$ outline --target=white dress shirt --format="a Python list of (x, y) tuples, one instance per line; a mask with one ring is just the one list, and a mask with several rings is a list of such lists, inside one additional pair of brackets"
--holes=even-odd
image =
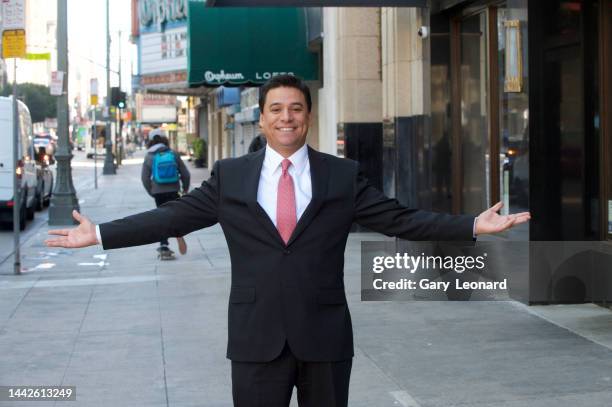
[[(285, 158), (268, 145), (266, 145), (265, 156), (260, 175), (257, 196), (257, 201), (267, 214), (276, 227), (276, 223), (277, 193), (279, 180), (282, 173), (281, 161)], [(312, 186), (307, 145), (305, 144), (292, 155), (288, 158), (292, 164), (287, 170), (293, 179), (296, 198), (296, 219), (299, 220), (312, 198)], [(99, 244), (103, 244), (98, 224), (96, 225), (96, 233)]]
[[(267, 214), (275, 226), (277, 225), (276, 215), (277, 205), (277, 193), (279, 180), (282, 173), (282, 168), (281, 164), (284, 157), (277, 152), (268, 145), (266, 145), (265, 156), (262, 167), (259, 180), (257, 196), (257, 201)], [(312, 198), (312, 186), (307, 145), (305, 144), (292, 155), (288, 158), (293, 164), (289, 166), (288, 171), (293, 180), (296, 200), (296, 219), (299, 220)]]

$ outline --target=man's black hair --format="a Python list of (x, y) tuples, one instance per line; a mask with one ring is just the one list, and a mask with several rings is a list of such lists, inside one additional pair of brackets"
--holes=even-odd
[(157, 144), (164, 143), (161, 135), (157, 134), (155, 134), (151, 140), (149, 142), (147, 146), (147, 148), (149, 148)]
[(309, 114), (312, 108), (312, 102), (309, 87), (298, 77), (291, 75), (277, 75), (279, 76), (274, 76), (263, 84), (260, 88), (259, 93), (259, 107), (261, 112), (263, 112), (267, 94), (271, 90), (280, 87), (285, 87), (294, 88), (300, 90), (304, 96)]

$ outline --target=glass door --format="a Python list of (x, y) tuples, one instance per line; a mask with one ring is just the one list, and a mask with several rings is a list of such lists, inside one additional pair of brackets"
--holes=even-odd
[[(526, 72), (527, 14), (526, 0), (516, 0), (511, 8), (499, 2), (494, 5), (468, 7), (449, 16), (446, 24), (442, 15), (432, 17), (432, 129), (438, 138), (434, 152), (434, 162), (439, 164), (441, 155), (450, 156), (448, 168), (440, 172), (441, 165), (435, 165), (437, 177), (448, 173), (453, 187), (449, 188), (437, 178), (434, 188), (436, 209), (451, 205), (454, 213), (479, 213), (502, 199), (506, 203), (502, 213), (524, 211), (528, 206), (529, 169), (528, 148), (528, 84)], [(505, 237), (515, 240), (528, 239), (528, 224), (520, 230)], [(514, 76), (521, 79), (511, 87), (506, 86), (508, 66), (517, 71)], [(513, 29), (517, 32), (510, 42), (512, 52), (507, 51), (506, 32)], [(513, 64), (506, 63), (507, 55), (519, 56), (520, 61)], [(449, 144), (450, 154), (437, 147)], [(437, 154), (439, 149), (445, 154)]]
[(479, 213), (490, 205), (489, 193), (490, 177), (489, 133), (488, 128), (488, 78), (487, 33), (487, 16), (484, 11), (477, 14), (463, 18), (460, 23), (460, 70), (459, 74), (460, 86), (460, 129), (461, 172), (463, 176), (461, 188), (461, 210), (466, 213)]

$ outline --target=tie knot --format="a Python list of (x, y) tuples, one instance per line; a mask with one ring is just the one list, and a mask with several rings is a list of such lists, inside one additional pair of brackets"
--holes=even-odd
[(291, 161), (288, 159), (284, 159), (281, 164), (282, 168), (283, 174), (287, 173), (288, 168), (292, 165)]

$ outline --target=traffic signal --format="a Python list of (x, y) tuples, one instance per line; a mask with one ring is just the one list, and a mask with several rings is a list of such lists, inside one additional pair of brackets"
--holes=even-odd
[(126, 92), (121, 91), (119, 87), (112, 87), (111, 90), (111, 105), (116, 107), (120, 109), (124, 109), (126, 106)]

